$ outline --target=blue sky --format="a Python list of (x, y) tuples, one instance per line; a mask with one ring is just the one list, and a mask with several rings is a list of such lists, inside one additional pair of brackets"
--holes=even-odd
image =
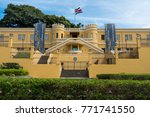
[(64, 16), (71, 21), (74, 22), (74, 9), (80, 7), (82, 8), (83, 12), (82, 14), (78, 14), (76, 17), (76, 23), (80, 22), (86, 25), (87, 24), (96, 24), (100, 27), (102, 27), (107, 23), (115, 23), (118, 28), (150, 28), (150, 0), (0, 0), (0, 19), (4, 16), (3, 12), (9, 3), (18, 4), (24, 4), (31, 5), (39, 9), (46, 14), (54, 14), (60, 16)]

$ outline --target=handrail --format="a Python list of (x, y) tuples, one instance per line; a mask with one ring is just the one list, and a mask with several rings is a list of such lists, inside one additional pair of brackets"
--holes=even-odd
[(105, 52), (101, 49), (97, 47), (93, 46), (94, 45), (90, 43), (82, 39), (80, 39), (88, 45), (86, 46), (91, 46), (89, 47), (101, 53), (103, 53)]
[(52, 47), (47, 50), (46, 49), (46, 53), (48, 53), (54, 49), (57, 48), (63, 44), (69, 41), (69, 39), (68, 39), (64, 41), (60, 43), (59, 43), (56, 45)]

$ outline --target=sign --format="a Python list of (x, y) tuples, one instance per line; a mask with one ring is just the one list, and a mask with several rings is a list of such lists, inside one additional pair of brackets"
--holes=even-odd
[(35, 50), (39, 50), (42, 54), (43, 53), (45, 52), (44, 41), (45, 43), (44, 35), (45, 37), (45, 32), (46, 24), (43, 23), (39, 21), (39, 23), (34, 24), (35, 29), (34, 36), (34, 44)]
[(106, 24), (105, 27), (106, 41), (106, 52), (110, 52), (110, 51), (115, 49), (116, 43), (116, 37), (115, 24)]
[(75, 57), (72, 59), (76, 62), (77, 61), (77, 57)]

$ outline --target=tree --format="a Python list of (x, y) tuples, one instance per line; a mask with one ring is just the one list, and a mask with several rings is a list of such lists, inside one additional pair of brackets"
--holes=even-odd
[(5, 15), (3, 19), (2, 18), (1, 23), (3, 26), (10, 27), (14, 27), (12, 26), (19, 27), (33, 27), (33, 24), (37, 22), (39, 20), (43, 21), (44, 14), (38, 9), (37, 9), (34, 7), (26, 5), (17, 5), (9, 4), (5, 10), (4, 11)]
[(81, 27), (84, 25), (80, 23), (76, 25), (72, 23), (67, 19), (63, 16), (57, 17), (59, 16), (53, 15), (46, 15), (40, 10), (32, 6), (26, 5), (20, 5), (8, 4), (7, 8), (4, 11), (5, 15), (3, 19), (1, 20), (0, 21), (0, 26), (3, 27), (33, 27), (33, 24), (37, 23), (39, 20), (45, 23), (46, 23), (47, 28), (48, 27), (52, 27), (52, 24), (56, 23), (60, 23), (65, 25), (65, 26), (69, 28), (70, 27)]

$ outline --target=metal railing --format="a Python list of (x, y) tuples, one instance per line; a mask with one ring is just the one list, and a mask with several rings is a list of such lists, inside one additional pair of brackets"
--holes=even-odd
[(0, 45), (0, 47), (8, 47), (9, 43), (10, 42), (5, 41), (7, 42), (3, 41), (3, 43), (1, 40)]
[(65, 61), (61, 62), (61, 64), (63, 69), (72, 70), (82, 70), (80, 69), (84, 70), (88, 68), (88, 63), (84, 61), (72, 62), (74, 61)]
[(150, 47), (150, 39), (142, 39), (140, 40), (141, 42), (141, 47)]
[(139, 58), (139, 54), (138, 49), (128, 50), (127, 51), (125, 47), (124, 50), (125, 51), (119, 51), (118, 55), (119, 59), (138, 59)]

